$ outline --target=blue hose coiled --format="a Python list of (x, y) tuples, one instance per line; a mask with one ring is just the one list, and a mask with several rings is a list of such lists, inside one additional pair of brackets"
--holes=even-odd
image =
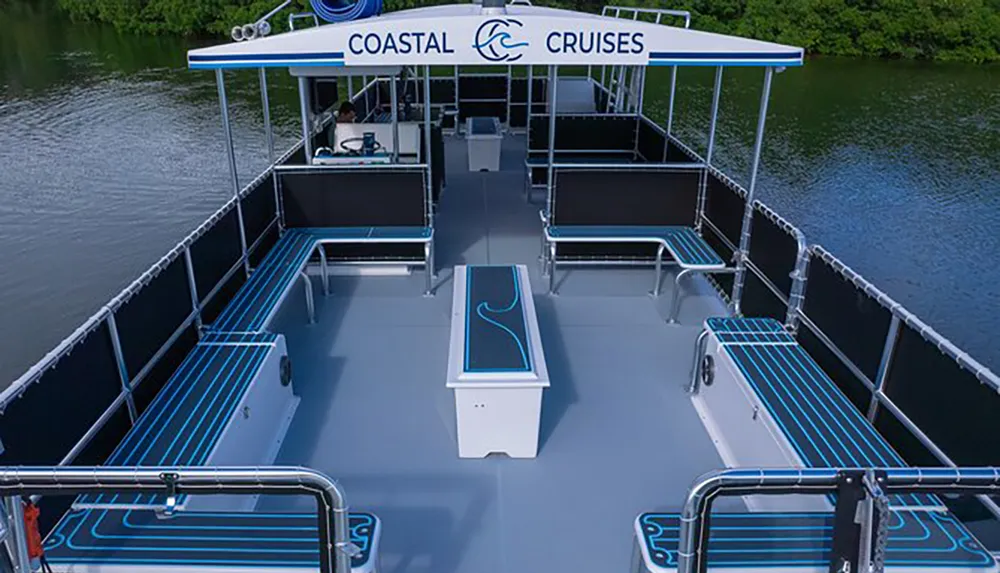
[(314, 13), (325, 21), (333, 23), (349, 21), (366, 18), (377, 15), (382, 12), (382, 0), (310, 0)]

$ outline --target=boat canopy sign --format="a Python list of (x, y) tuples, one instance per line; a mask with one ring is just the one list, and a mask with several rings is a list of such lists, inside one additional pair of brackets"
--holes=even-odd
[(479, 5), (463, 4), (400, 11), (366, 19), (326, 25), (248, 41), (190, 50), (187, 57), (191, 68), (216, 69), (221, 68), (509, 64), (570, 65), (793, 66), (802, 64), (802, 48), (645, 22), (600, 16), (564, 10), (510, 4), (503, 13), (486, 13)]

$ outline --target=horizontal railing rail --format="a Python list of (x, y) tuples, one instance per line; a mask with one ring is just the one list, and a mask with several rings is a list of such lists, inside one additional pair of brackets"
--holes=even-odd
[(677, 573), (694, 573), (705, 570), (708, 549), (709, 519), (713, 502), (718, 497), (748, 495), (823, 495), (835, 493), (845, 472), (871, 472), (878, 476), (877, 485), (885, 495), (912, 493), (989, 495), (1000, 491), (1000, 469), (993, 467), (977, 468), (904, 468), (736, 469), (714, 471), (701, 476), (689, 490), (681, 515), (680, 523)]
[[(357, 549), (351, 544), (348, 528), (348, 507), (343, 489), (329, 477), (315, 470), (298, 467), (82, 467), (0, 467), (0, 496), (73, 495), (88, 493), (125, 493), (138, 492), (163, 495), (173, 499), (180, 495), (250, 495), (267, 494), (290, 495), (310, 495), (315, 497), (319, 537), (319, 563), (321, 573), (349, 573), (351, 566), (350, 559)], [(26, 552), (28, 547), (20, 547), (19, 551)]]

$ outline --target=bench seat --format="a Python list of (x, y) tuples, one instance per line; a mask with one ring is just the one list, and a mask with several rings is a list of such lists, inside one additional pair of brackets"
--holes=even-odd
[[(426, 252), (429, 281), (433, 266), (432, 251), (430, 247), (433, 236), (432, 229), (425, 227), (390, 227), (377, 227), (296, 228), (287, 230), (255, 270), (234, 298), (211, 325), (212, 330), (223, 332), (255, 332), (264, 331), (290, 290), (296, 277), (303, 276), (305, 266), (320, 244), (369, 243), (421, 243), (427, 245)], [(306, 277), (307, 297), (311, 296), (311, 284)], [(326, 269), (325, 256), (320, 249), (320, 255)], [(328, 282), (324, 279), (324, 291), (328, 293)]]
[[(283, 337), (269, 333), (206, 333), (167, 382), (104, 464), (108, 466), (202, 466), (219, 453), (219, 444), (225, 432), (236, 432), (230, 425), (240, 404), (251, 405), (249, 393), (258, 375), (273, 378), (276, 385), (279, 377), (279, 361), (286, 355)], [(166, 501), (160, 496), (149, 494), (91, 494), (79, 496), (74, 504), (76, 508), (125, 507), (163, 507)], [(255, 422), (269, 420), (271, 415), (282, 416), (297, 403), (289, 388), (278, 389), (266, 388), (267, 398), (280, 412), (262, 411), (255, 406)], [(247, 465), (267, 462), (260, 456), (253, 456), (252, 448), (245, 445), (241, 448)], [(179, 495), (178, 504), (183, 505), (184, 497)], [(264, 443), (253, 447), (267, 447)]]
[(693, 228), (685, 226), (628, 226), (550, 225), (543, 211), (541, 218), (543, 223), (544, 241), (548, 248), (543, 248), (542, 258), (549, 277), (549, 292), (553, 294), (555, 287), (555, 269), (557, 261), (556, 244), (561, 242), (570, 243), (648, 243), (658, 245), (655, 266), (655, 281), (651, 294), (659, 296), (664, 251), (668, 252), (676, 265), (683, 269), (676, 276), (668, 321), (675, 324), (679, 310), (681, 280), (690, 273), (709, 273), (732, 272), (725, 262)]
[[(762, 569), (824, 573), (829, 570), (833, 536), (834, 513), (752, 513), (746, 514), (712, 513), (707, 556), (709, 568)], [(989, 571), (997, 571), (997, 565), (994, 559), (956, 518), (944, 513), (899, 511), (893, 513), (890, 519), (888, 544), (885, 564), (887, 570), (910, 571), (916, 568)], [(638, 556), (632, 570), (666, 573), (676, 570), (679, 541), (680, 515), (668, 513), (644, 513), (637, 518), (634, 525)]]
[[(734, 363), (797, 453), (804, 467), (909, 467), (866, 419), (858, 411), (812, 358), (776, 320), (755, 318), (709, 318), (705, 326), (720, 342), (723, 351)], [(893, 507), (909, 507), (943, 509), (943, 503), (936, 496), (924, 494), (907, 494), (890, 497)]]
[[(88, 571), (134, 571), (139, 567), (165, 570), (171, 567), (194, 567), (199, 570), (232, 568), (262, 570), (287, 570), (292, 569), (317, 570), (319, 563), (319, 545), (315, 513), (184, 512), (162, 520), (150, 511), (116, 510), (77, 510), (67, 513), (48, 536), (44, 546), (47, 559), (56, 571), (84, 568)], [(375, 516), (367, 513), (350, 513), (349, 520), (351, 542), (361, 550), (352, 557), (352, 572), (366, 573), (374, 570), (382, 524)]]
[(549, 240), (555, 242), (605, 242), (624, 243), (628, 242), (657, 243), (663, 246), (681, 268), (705, 271), (721, 270), (725, 268), (725, 262), (692, 227), (681, 226), (552, 226), (548, 227)]

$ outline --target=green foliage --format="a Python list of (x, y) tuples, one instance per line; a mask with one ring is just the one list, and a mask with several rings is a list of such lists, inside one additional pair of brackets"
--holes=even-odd
[[(985, 62), (1000, 61), (1000, 0), (622, 0), (619, 5), (683, 9), (692, 10), (696, 29), (740, 35), (801, 46), (812, 54)], [(200, 34), (227, 34), (231, 26), (253, 21), (275, 6), (277, 0), (58, 0), (59, 6), (76, 19), (110, 22), (120, 29), (145, 33)], [(603, 7), (599, 0), (547, 0), (547, 5), (597, 12)], [(288, 13), (308, 11), (308, 0), (295, 0), (293, 7), (271, 19), (277, 30), (285, 30)], [(385, 0), (386, 9), (390, 11), (444, 2), (440, 0)]]

